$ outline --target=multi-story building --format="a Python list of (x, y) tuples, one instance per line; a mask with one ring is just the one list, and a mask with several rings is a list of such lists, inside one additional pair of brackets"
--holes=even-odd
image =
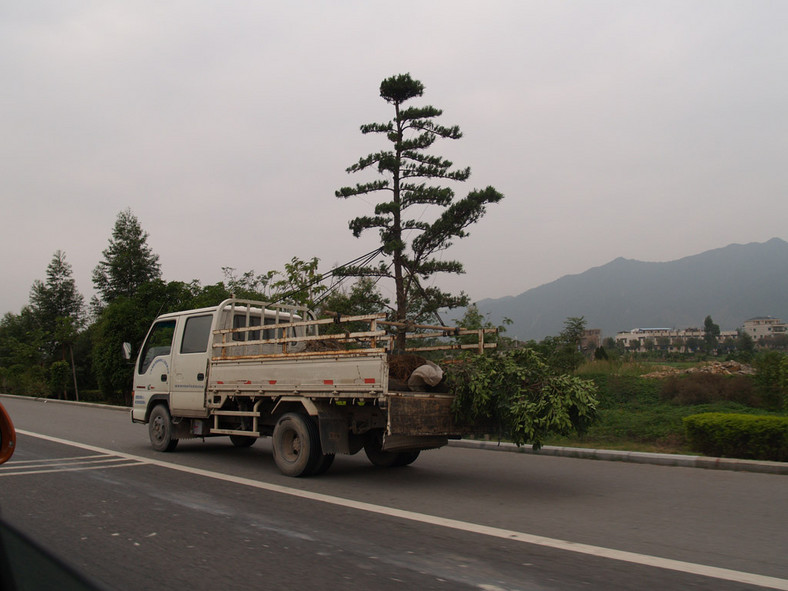
[(769, 316), (755, 317), (745, 321), (742, 330), (748, 334), (756, 342), (763, 339), (780, 335), (784, 335), (788, 333), (787, 326), (784, 322), (777, 318)]
[[(637, 351), (660, 350), (670, 352), (681, 352), (698, 349), (702, 346), (705, 334), (703, 329), (697, 328), (678, 329), (666, 328), (638, 328), (630, 331), (617, 333), (615, 339), (617, 344), (623, 345), (626, 349)], [(737, 338), (737, 331), (721, 331), (718, 337), (718, 342), (722, 342), (729, 338), (733, 339)]]

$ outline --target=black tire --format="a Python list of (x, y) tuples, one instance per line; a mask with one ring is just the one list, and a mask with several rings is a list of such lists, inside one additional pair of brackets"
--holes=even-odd
[(257, 441), (257, 437), (252, 436), (236, 435), (230, 435), (229, 437), (234, 447), (239, 448), (247, 448), (252, 446)]
[(330, 468), (333, 463), (335, 458), (335, 454), (324, 454), (311, 474), (316, 476), (324, 473)]
[(149, 436), (153, 449), (162, 452), (171, 452), (176, 448), (179, 440), (171, 437), (174, 431), (171, 416), (165, 404), (157, 404), (151, 412), (148, 425), (149, 429)]
[(398, 452), (399, 458), (395, 465), (396, 467), (405, 466), (412, 464), (419, 456), (421, 450), (414, 450), (410, 451)]
[(371, 434), (367, 439), (364, 446), (365, 453), (372, 464), (378, 467), (388, 468), (405, 466), (410, 464), (416, 460), (419, 454), (419, 450), (399, 452), (382, 451), (382, 433), (377, 434)]
[(312, 420), (305, 416), (297, 413), (288, 413), (279, 418), (274, 428), (272, 441), (274, 460), (280, 471), (285, 475), (295, 477), (311, 475), (320, 462), (323, 456), (317, 427)]

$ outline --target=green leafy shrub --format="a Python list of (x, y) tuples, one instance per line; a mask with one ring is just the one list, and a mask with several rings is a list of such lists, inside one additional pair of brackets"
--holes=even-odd
[(755, 390), (752, 379), (748, 376), (729, 376), (699, 372), (677, 376), (671, 376), (663, 380), (660, 390), (660, 398), (664, 401), (682, 405), (708, 404), (715, 402), (734, 402), (758, 408), (761, 404), (761, 399)]
[(551, 370), (538, 353), (528, 348), (524, 348), (491, 354), (467, 357), (447, 368), (449, 384), (456, 396), (453, 408), (456, 423), (468, 433), (487, 434), (510, 439), (517, 445), (530, 443), (539, 450), (546, 435), (567, 435), (573, 432), (584, 433), (596, 416), (596, 387), (592, 382), (568, 375), (557, 374)]
[(17, 395), (34, 396), (45, 396), (49, 393), (45, 377), (45, 371), (41, 366), (37, 365), (27, 367), (21, 364), (16, 364), (6, 368), (1, 368), (0, 375), (0, 381), (3, 393), (8, 393)]
[(65, 399), (65, 395), (71, 376), (71, 368), (68, 362), (60, 360), (62, 361), (56, 361), (49, 367), (48, 376), (48, 383), (51, 393), (55, 396), (59, 398), (62, 394)]
[(777, 351), (766, 351), (758, 354), (755, 360), (756, 374), (755, 379), (757, 386), (757, 390), (763, 399), (765, 404), (768, 408), (775, 409), (783, 408), (788, 410), (788, 355)]
[(782, 461), (788, 461), (788, 417), (717, 413), (704, 413), (685, 417), (683, 421), (687, 437), (692, 448), (710, 456)]

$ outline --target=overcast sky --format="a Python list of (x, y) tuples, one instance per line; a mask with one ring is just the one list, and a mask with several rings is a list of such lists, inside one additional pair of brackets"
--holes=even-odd
[(224, 266), (259, 272), (280, 268), (293, 257), (320, 257), (323, 271), (377, 248), (375, 232), (355, 240), (346, 225), (350, 218), (372, 212), (372, 199), (337, 200), (334, 190), (366, 179), (344, 171), (361, 156), (385, 148), (382, 137), (359, 133), (361, 123), (390, 120), (393, 111), (378, 95), (380, 81), (406, 71), (426, 85), (422, 103), (443, 109), (442, 123), (460, 125), (464, 138), (436, 143), (433, 151), (473, 170), (470, 180), (456, 188), (459, 195), (491, 184), (506, 196), (446, 256), (465, 262), (466, 275), (436, 279), (443, 288), (465, 291), (475, 300), (516, 294), (621, 257), (664, 262), (727, 245), (788, 237), (788, 2), (775, 1), (418, 1), (242, 2), (231, 0), (29, 1), (0, 3), (0, 207), (1, 312), (19, 312), (58, 248), (64, 251), (86, 300), (93, 292), (91, 273), (106, 249), (117, 214), (128, 206), (138, 218), (160, 260), (165, 280), (218, 282)]

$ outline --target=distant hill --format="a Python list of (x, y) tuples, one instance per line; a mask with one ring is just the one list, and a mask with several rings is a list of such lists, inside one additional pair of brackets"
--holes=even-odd
[(755, 316), (773, 316), (788, 320), (788, 242), (775, 238), (764, 243), (734, 244), (670, 262), (656, 263), (618, 258), (605, 265), (593, 268), (581, 274), (565, 276), (555, 281), (529, 290), (517, 296), (477, 301), (478, 309), (497, 325), (506, 317), (513, 321), (506, 334), (523, 340), (538, 339), (561, 332), (566, 317), (585, 317), (588, 328), (600, 328), (604, 338), (632, 328), (660, 327), (677, 328), (701, 327), (707, 314), (724, 330), (737, 329), (746, 320)]

